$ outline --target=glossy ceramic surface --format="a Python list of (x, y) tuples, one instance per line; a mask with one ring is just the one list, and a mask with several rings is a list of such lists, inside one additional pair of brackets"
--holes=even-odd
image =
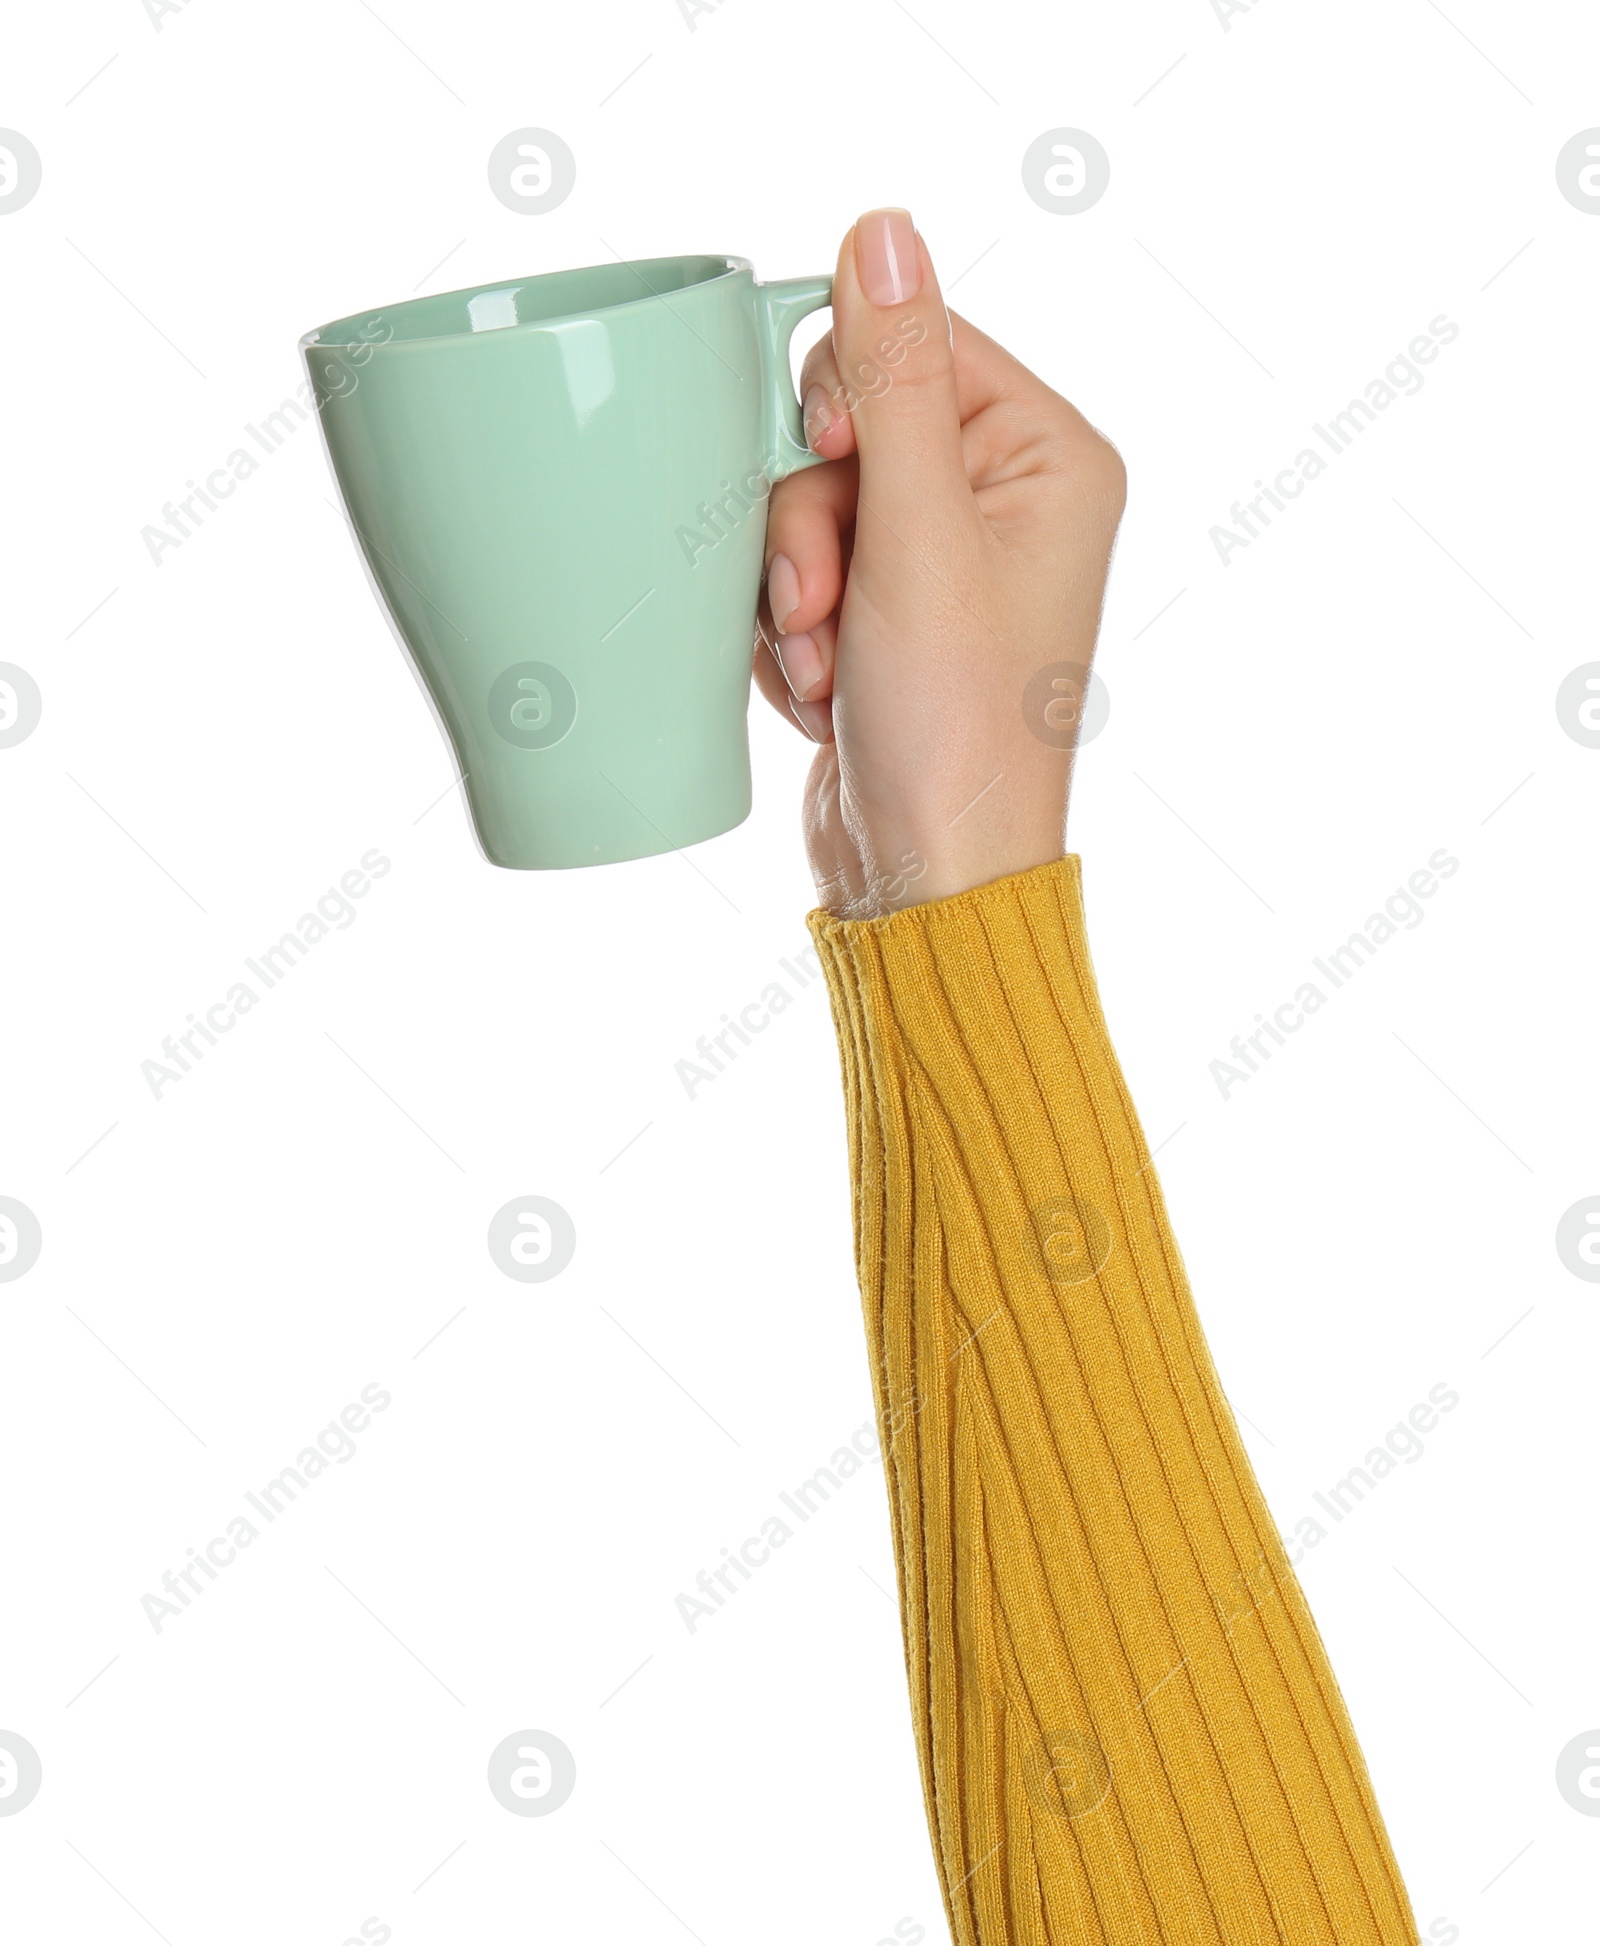
[(831, 301), (826, 277), (761, 285), (744, 259), (700, 256), (607, 264), (434, 296), (340, 320), (301, 340), (346, 509), (376, 584), (451, 739), (485, 855), (501, 866), (551, 869), (649, 856), (712, 837), (740, 823), (751, 806), (746, 714), (769, 485), (815, 459), (804, 446), (787, 347), (797, 321)]

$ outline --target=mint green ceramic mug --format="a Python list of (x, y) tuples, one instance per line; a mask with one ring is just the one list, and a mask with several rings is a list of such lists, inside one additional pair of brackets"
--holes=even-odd
[(770, 484), (816, 459), (804, 442), (788, 347), (798, 320), (831, 302), (828, 278), (761, 284), (739, 257), (689, 256), (580, 268), (415, 300), (327, 324), (301, 341), (346, 509), (385, 606), (435, 706), (459, 762), (479, 839), (490, 861), (513, 868), (559, 868), (647, 857), (715, 836), (741, 823), (751, 807), (746, 713)]

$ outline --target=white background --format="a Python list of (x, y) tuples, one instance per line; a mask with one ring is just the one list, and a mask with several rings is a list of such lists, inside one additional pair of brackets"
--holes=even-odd
[[(1598, 1290), (1558, 1260), (1557, 1219), (1600, 1186), (1594, 1127), (1594, 837), (1600, 754), (1563, 732), (1556, 688), (1593, 660), (1596, 222), (1557, 192), (1557, 152), (1599, 119), (1600, 23), (1578, 6), (1260, 3), (1222, 24), (1210, 0), (1069, 11), (917, 0), (726, 1), (690, 26), (675, 0), (570, 7), (191, 3), (153, 23), (141, 0), (13, 11), (0, 31), (0, 121), (37, 145), (44, 186), (0, 225), (5, 659), (39, 683), (41, 727), (0, 756), (7, 926), (1, 1187), (39, 1215), (43, 1254), (0, 1294), (0, 1461), (5, 1471), (0, 1723), (39, 1750), (44, 1788), (0, 1833), (9, 1938), (340, 1943), (376, 1918), (400, 1941), (607, 1939), (872, 1946), (904, 1919), (943, 1936), (909, 1728), (880, 1470), (865, 1471), (692, 1635), (674, 1601), (868, 1419), (836, 1057), (821, 981), (692, 1101), (674, 1068), (802, 947), (810, 891), (795, 815), (807, 746), (758, 703), (752, 819), (688, 855), (564, 875), (494, 871), (471, 842), (447, 753), (368, 590), (308, 425), (157, 568), (139, 533), (300, 383), (295, 339), (323, 320), (427, 291), (620, 256), (732, 250), (770, 278), (826, 271), (859, 209), (906, 203), (963, 311), (1071, 396), (1121, 447), (1132, 480), (1099, 661), (1112, 716), (1081, 758), (1073, 812), (1103, 993), (1225, 1382), (1284, 1533), (1437, 1383), (1461, 1404), (1301, 1565), (1424, 1928), (1448, 1918), (1470, 1945), (1590, 1938), (1599, 1826), (1560, 1797), (1557, 1753), (1600, 1722), (1593, 1528)], [(373, 846), (393, 862), (357, 913), (158, 1101), (139, 1069)], [(1441, 846), (1461, 869), (1272, 1063), (1224, 1099), (1208, 1068)], [(1460, 337), (1270, 530), (1223, 566), (1208, 533), (1441, 314)], [(393, 1399), (337, 1464), (158, 1635), (140, 1605), (370, 1383)], [(490, 1215), (522, 1192), (559, 1200), (578, 1226), (571, 1269), (536, 1287), (503, 1277), (484, 1244)], [(578, 157), (577, 189), (551, 214), (513, 214), (488, 192), (488, 151), (524, 125), (556, 129)], [(1092, 211), (1048, 213), (1023, 192), (1022, 152), (1058, 126), (1091, 130), (1111, 156), (1111, 189)], [(511, 1817), (485, 1786), (488, 1751), (528, 1727), (571, 1747), (578, 1787), (556, 1815)]]

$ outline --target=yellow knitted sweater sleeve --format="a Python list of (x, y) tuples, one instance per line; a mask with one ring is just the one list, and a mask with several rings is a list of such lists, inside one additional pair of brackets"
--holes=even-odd
[(846, 1095), (856, 1252), (890, 1500), (910, 1687), (926, 1804), (953, 1940), (972, 1946), (1411, 1946), (1415, 1925), (1344, 1703), (1224, 1397), (1193, 1305), (1148, 1150), (1106, 1032), (1084, 933), (1078, 858), (1071, 856), (963, 894), (863, 922), (808, 915), (830, 988)]

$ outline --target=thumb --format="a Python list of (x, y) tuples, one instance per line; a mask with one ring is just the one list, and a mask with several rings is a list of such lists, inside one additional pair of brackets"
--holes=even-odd
[(859, 458), (861, 503), (894, 528), (926, 523), (928, 512), (970, 497), (962, 455), (960, 416), (949, 319), (927, 249), (906, 210), (886, 207), (861, 216), (841, 245), (833, 292), (833, 337), (845, 406), (851, 413)]

